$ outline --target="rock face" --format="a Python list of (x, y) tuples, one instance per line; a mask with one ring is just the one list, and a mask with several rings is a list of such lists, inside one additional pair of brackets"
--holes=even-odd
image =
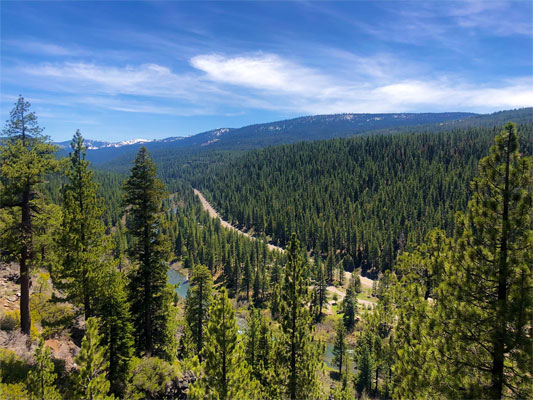
[(20, 286), (19, 288), (20, 281), (18, 269), (19, 269), (18, 264), (12, 263), (0, 263), (0, 315), (7, 311), (15, 310), (19, 308)]
[(189, 386), (196, 381), (196, 377), (192, 371), (186, 371), (176, 380), (173, 381), (167, 391), (168, 398), (171, 398), (179, 400), (187, 400), (187, 393)]
[(63, 335), (59, 337), (54, 339), (49, 339), (44, 342), (46, 346), (50, 347), (52, 356), (57, 360), (60, 360), (64, 365), (65, 371), (69, 373), (78, 368), (77, 367), (74, 362), (75, 357), (79, 354), (80, 348), (74, 344), (72, 340), (66, 335)]
[[(61, 365), (67, 373), (77, 368), (74, 363), (74, 359), (80, 351), (81, 339), (79, 331), (82, 330), (81, 336), (83, 336), (83, 326), (80, 328), (78, 324), (72, 327), (73, 332), (76, 328), (78, 330), (72, 336), (67, 333), (56, 335), (52, 338), (45, 341), (45, 345), (51, 348), (51, 354), (55, 361)], [(19, 285), (19, 265), (15, 263), (0, 263), (0, 317), (7, 312), (12, 312), (19, 309), (19, 300), (20, 296)], [(12, 329), (6, 330), (0, 330), (0, 348), (12, 351), (20, 358), (31, 364), (33, 361), (33, 353), (38, 343), (37, 339), (32, 340), (27, 336), (20, 333), (18, 325)], [(30, 288), (30, 293), (33, 293), (33, 288)]]

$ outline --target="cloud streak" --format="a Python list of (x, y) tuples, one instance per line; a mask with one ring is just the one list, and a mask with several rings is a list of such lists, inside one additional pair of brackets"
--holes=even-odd
[(175, 73), (168, 67), (156, 64), (129, 65), (121, 67), (82, 63), (45, 64), (24, 67), (19, 70), (49, 91), (86, 94), (78, 99), (71, 96), (76, 102), (126, 112), (180, 115), (209, 115), (227, 112), (226, 107), (258, 109), (297, 113), (386, 112), (461, 110), (483, 111), (530, 106), (533, 102), (533, 79), (529, 77), (477, 85), (457, 77), (420, 75), (421, 71), (428, 70), (424, 66), (410, 65), (406, 68), (396, 67), (402, 63), (387, 54), (379, 54), (374, 57), (364, 57), (344, 52), (337, 55), (343, 65), (342, 74), (330, 74), (273, 53), (259, 53), (230, 56), (219, 54), (199, 54), (190, 59), (191, 70), (183, 73)]

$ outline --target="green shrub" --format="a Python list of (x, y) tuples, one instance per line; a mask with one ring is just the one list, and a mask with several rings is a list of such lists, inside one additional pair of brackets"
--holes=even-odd
[[(0, 329), (7, 331), (12, 331), (20, 327), (20, 310), (11, 310), (13, 311), (8, 311), (4, 313), (0, 319)], [(31, 339), (34, 340), (39, 336), (39, 332), (35, 325), (33, 320), (31, 323), (30, 332)]]
[(21, 319), (19, 318), (17, 322), (17, 320), (17, 316), (15, 311), (9, 311), (5, 313), (0, 317), (0, 329), (6, 331), (12, 331), (16, 329), (17, 327), (17, 323)]
[(68, 329), (74, 324), (75, 314), (71, 305), (59, 303), (49, 300), (41, 304), (38, 303), (40, 299), (36, 297), (35, 300), (36, 305), (35, 310), (38, 312), (43, 331), (42, 335), (46, 338), (48, 338), (63, 331), (63, 330)]
[(23, 382), (25, 381), (29, 371), (30, 365), (23, 360), (18, 357), (13, 351), (1, 348), (0, 349), (0, 381), (6, 384), (13, 384)]
[(29, 395), (27, 392), (23, 383), (12, 384), (0, 383), (0, 398), (4, 400), (25, 400), (29, 399)]
[(135, 357), (132, 361), (131, 368), (132, 376), (129, 383), (127, 391), (128, 398), (140, 399), (149, 398), (151, 399), (156, 398), (160, 399), (169, 397), (167, 392), (172, 382), (178, 378), (178, 370), (175, 366), (161, 359), (154, 357), (139, 359)]

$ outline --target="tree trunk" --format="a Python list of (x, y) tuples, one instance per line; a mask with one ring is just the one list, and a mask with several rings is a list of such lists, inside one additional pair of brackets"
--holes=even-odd
[(202, 361), (201, 353), (202, 343), (202, 337), (203, 331), (202, 333), (203, 311), (203, 282), (199, 282), (199, 304), (198, 325), (197, 346), (198, 357), (200, 364)]
[(22, 333), (29, 335), (31, 326), (29, 283), (30, 280), (29, 265), (31, 250), (31, 241), (32, 237), (31, 226), (30, 203), (30, 188), (28, 185), (24, 190), (23, 194), (22, 205), (22, 245), (20, 263), (20, 283), (21, 287), (20, 308), (20, 313), (21, 329)]
[(91, 313), (90, 300), (89, 291), (88, 287), (89, 287), (87, 275), (87, 272), (85, 271), (85, 267), (83, 267), (83, 282), (82, 280), (83, 293), (84, 311), (85, 321), (86, 321), (91, 317)]
[(510, 154), (511, 150), (510, 145), (511, 134), (509, 132), (506, 154), (506, 166), (503, 199), (502, 230), (500, 244), (498, 283), (498, 297), (496, 306), (497, 318), (497, 322), (493, 340), (493, 360), (491, 372), (491, 380), (490, 397), (494, 399), (498, 399), (502, 397), (504, 374), (505, 342), (506, 340), (507, 296), (508, 267), (507, 263), (508, 243), (508, 232), (510, 195), (509, 188), (510, 158)]
[[(146, 352), (149, 357), (152, 353), (153, 349), (152, 330), (152, 322), (151, 318), (152, 306), (151, 308), (152, 298), (150, 276), (150, 263), (151, 259), (149, 237), (149, 227), (145, 223), (144, 230), (144, 258), (142, 267), (144, 270), (144, 286), (145, 290), (144, 297), (144, 312), (145, 334), (145, 342)], [(147, 210), (146, 201), (144, 200), (142, 209)], [(144, 198), (146, 199), (146, 193)]]
[(296, 278), (293, 271), (292, 292), (292, 298), (291, 323), (291, 357), (290, 366), (291, 370), (290, 385), (290, 394), (291, 400), (295, 400), (296, 398), (296, 342), (295, 332), (296, 328), (296, 316), (297, 312), (296, 307), (296, 293), (295, 282)]
[[(227, 399), (228, 390), (228, 386), (229, 382), (227, 380), (227, 368), (226, 361), (227, 363), (226, 342), (226, 332), (224, 329), (224, 339), (222, 345), (222, 380), (223, 384), (222, 391), (222, 399), (225, 400)], [(226, 324), (226, 314), (225, 303), (223, 300), (222, 305), (223, 309), (222, 310), (222, 323), (225, 328)]]
[(146, 344), (145, 342), (146, 349), (146, 353), (149, 357), (151, 354), (153, 349), (152, 338), (152, 334), (151, 311), (151, 284), (147, 278), (145, 281), (145, 334)]

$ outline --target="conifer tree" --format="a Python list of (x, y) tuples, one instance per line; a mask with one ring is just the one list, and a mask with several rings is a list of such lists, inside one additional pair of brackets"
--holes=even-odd
[[(439, 345), (443, 338), (437, 327), (438, 318), (433, 307), (434, 303), (427, 300), (425, 296), (428, 291), (428, 276), (438, 277), (440, 267), (452, 258), (451, 245), (441, 231), (431, 231), (427, 243), (410, 252), (404, 252), (399, 258), (395, 269), (402, 279), (384, 291), (385, 296), (381, 297), (377, 308), (371, 318), (365, 317), (365, 337), (375, 337), (377, 326), (394, 326), (393, 334), (397, 351), (394, 363), (394, 370), (399, 378), (394, 391), (396, 397), (401, 397), (408, 394), (423, 398), (438, 397), (439, 392), (450, 389), (455, 378), (447, 373), (448, 362), (436, 356)], [(393, 315), (393, 322), (389, 324), (384, 323), (387, 315)], [(446, 397), (456, 397), (449, 393)], [(381, 317), (378, 322), (377, 316)]]
[(35, 255), (33, 246), (34, 232), (34, 219), (43, 208), (38, 190), (46, 174), (57, 168), (57, 162), (54, 158), (55, 147), (51, 144), (47, 136), (42, 135), (43, 128), (39, 127), (35, 113), (30, 111), (30, 103), (20, 96), (7, 121), (3, 132), (7, 137), (0, 148), (0, 165), (2, 186), (0, 192), (0, 210), (10, 215), (5, 217), (13, 222), (8, 231), (2, 233), (8, 237), (7, 241), (9, 245), (5, 248), (18, 262), (20, 266), (20, 326), (23, 333), (29, 335), (31, 326), (30, 305), (30, 271)]
[(355, 387), (359, 394), (360, 393), (367, 392), (371, 390), (372, 380), (372, 372), (374, 365), (374, 361), (372, 357), (370, 344), (367, 337), (362, 337), (358, 345), (358, 351), (354, 353), (356, 363), (357, 367), (358, 373), (355, 380)]
[(357, 293), (361, 293), (362, 290), (361, 285), (361, 280), (359, 274), (358, 274), (354, 272), (352, 275), (352, 279), (350, 284), (353, 288), (356, 294)]
[(328, 254), (328, 256), (326, 260), (326, 275), (327, 283), (332, 286), (334, 278), (335, 262), (335, 258), (332, 250), (330, 250)]
[(102, 286), (100, 290), (100, 297), (96, 313), (100, 320), (99, 330), (102, 335), (102, 344), (107, 350), (106, 356), (109, 361), (108, 376), (111, 386), (111, 391), (118, 396), (122, 395), (125, 389), (124, 384), (127, 380), (130, 370), (130, 363), (133, 353), (133, 348), (134, 340), (126, 288), (126, 282), (123, 273), (113, 268), (108, 270), (102, 281)]
[(254, 304), (258, 304), (260, 300), (262, 293), (263, 280), (263, 276), (260, 271), (260, 268), (256, 268), (253, 281), (253, 294), (252, 299)]
[(278, 357), (280, 346), (278, 335), (273, 332), (271, 320), (265, 318), (259, 313), (261, 320), (259, 326), (258, 344), (255, 356), (255, 363), (251, 365), (254, 375), (259, 382), (267, 398), (276, 398), (280, 397), (283, 390), (283, 386), (279, 383), (284, 380), (278, 375), (283, 371), (283, 366), (279, 366), (283, 358)]
[(343, 263), (339, 263), (337, 264), (338, 274), (338, 278), (339, 276), (338, 282), (340, 286), (344, 286), (345, 282), (345, 273)]
[(318, 257), (315, 261), (315, 266), (317, 270), (317, 275), (315, 289), (315, 297), (317, 302), (318, 308), (318, 317), (320, 318), (322, 314), (322, 310), (324, 305), (327, 301), (327, 285), (324, 267), (322, 263), (318, 262)]
[(245, 338), (245, 343), (246, 359), (247, 363), (251, 366), (252, 370), (255, 372), (257, 364), (257, 358), (259, 350), (259, 338), (261, 325), (263, 321), (260, 309), (255, 308), (251, 306), (247, 322), (247, 326)]
[(188, 394), (193, 398), (217, 398), (222, 400), (231, 399), (256, 399), (259, 395), (259, 386), (257, 381), (252, 378), (249, 367), (245, 359), (244, 349), (242, 343), (238, 341), (238, 328), (236, 322), (234, 309), (227, 295), (227, 290), (223, 287), (220, 293), (214, 301), (209, 312), (210, 316), (206, 333), (205, 345), (202, 350), (203, 366), (203, 374)]
[(82, 135), (78, 129), (71, 143), (72, 152), (69, 157), (70, 167), (67, 172), (68, 181), (63, 190), (63, 217), (61, 247), (61, 263), (54, 273), (55, 281), (58, 287), (65, 291), (68, 300), (77, 305), (81, 305), (86, 319), (94, 315), (99, 288), (101, 288), (103, 277), (111, 267), (109, 256), (111, 248), (106, 236), (102, 217), (104, 213), (103, 199), (97, 195), (97, 185), (94, 180), (94, 174), (89, 168), (89, 163), (86, 159), (86, 149)]
[(509, 395), (520, 397), (530, 397), (532, 384), (531, 369), (533, 358), (531, 328), (531, 317), (533, 310), (533, 278), (531, 269), (533, 264), (533, 236), (532, 223), (533, 171), (531, 158), (520, 156), (517, 129), (515, 123), (507, 123), (496, 138), (488, 156), (479, 162), (479, 175), (472, 183), (473, 194), (466, 215), (459, 214), (456, 221), (456, 244), (452, 261), (445, 271), (446, 280), (437, 289), (438, 307), (437, 314), (442, 319), (443, 336), (454, 346), (441, 349), (454, 367), (459, 369), (456, 385), (461, 396), (473, 396), (497, 399)]
[(54, 373), (54, 365), (51, 359), (49, 346), (44, 346), (44, 341), (43, 337), (40, 337), (38, 346), (35, 350), (34, 355), (35, 363), (28, 375), (28, 392), (29, 390), (31, 400), (59, 400), (61, 397), (55, 385), (55, 381), (58, 375)]
[(346, 328), (343, 321), (339, 321), (336, 332), (336, 337), (334, 345), (333, 352), (334, 357), (333, 361), (338, 367), (340, 378), (342, 375), (342, 369), (347, 360), (346, 359)]
[(161, 210), (164, 191), (163, 185), (156, 176), (156, 168), (146, 148), (142, 146), (137, 155), (129, 177), (124, 186), (124, 203), (129, 214), (128, 229), (133, 241), (129, 249), (130, 257), (138, 263), (131, 273), (129, 290), (132, 314), (134, 325), (136, 347), (139, 353), (152, 354), (164, 357), (168, 356), (168, 347), (172, 339), (172, 335), (170, 331), (170, 310), (172, 298), (172, 289), (167, 283), (169, 244), (167, 237), (163, 234), (164, 229)]
[(79, 353), (75, 360), (76, 364), (80, 367), (80, 371), (76, 376), (76, 389), (78, 397), (90, 400), (102, 400), (113, 399), (115, 396), (109, 396), (110, 384), (106, 377), (109, 364), (105, 356), (105, 348), (101, 346), (102, 337), (98, 332), (98, 322), (96, 318), (92, 317), (86, 321), (86, 332), (82, 341), (82, 345)]
[(192, 336), (192, 340), (194, 344), (195, 352), (201, 361), (203, 356), (201, 352), (203, 348), (205, 339), (205, 334), (204, 334), (209, 316), (209, 309), (212, 298), (212, 287), (213, 283), (211, 274), (208, 268), (203, 265), (196, 265), (193, 270), (190, 280), (190, 287), (187, 294), (185, 315), (187, 323)]
[(116, 231), (113, 236), (114, 245), (113, 250), (113, 254), (118, 263), (119, 270), (122, 270), (124, 263), (124, 256), (126, 252), (127, 248), (127, 244), (126, 237), (124, 231), (123, 224), (119, 218), (116, 225)]
[(251, 369), (252, 376), (259, 382), (262, 392), (261, 398), (278, 398), (281, 394), (281, 387), (280, 382), (283, 380), (279, 378), (282, 368), (277, 368), (279, 361), (276, 356), (279, 341), (272, 331), (270, 320), (261, 313), (260, 309), (252, 308), (248, 320), (248, 325), (246, 330), (244, 339), (246, 360)]
[(311, 320), (308, 308), (309, 296), (308, 290), (307, 269), (302, 258), (298, 239), (294, 233), (287, 248), (287, 261), (281, 293), (281, 322), (281, 327), (283, 332), (282, 341), (285, 351), (285, 367), (288, 371), (287, 394), (290, 399), (306, 398), (317, 396), (319, 390), (316, 373), (320, 362), (318, 348), (311, 340)]
[(253, 274), (253, 270), (249, 257), (246, 257), (246, 260), (244, 264), (243, 275), (243, 282), (242, 282), (245, 287), (246, 291), (246, 300), (249, 301), (250, 297), (250, 289), (252, 285)]
[(223, 272), (225, 287), (226, 287), (231, 290), (233, 289), (233, 278), (232, 257), (227, 257), (224, 263)]
[(272, 316), (274, 320), (278, 320), (280, 316), (281, 308), (281, 295), (282, 285), (279, 283), (275, 283), (273, 286), (271, 296), (270, 295), (269, 307), (272, 314)]
[(476, 398), (531, 397), (531, 375), (527, 372), (531, 365), (533, 356), (529, 322), (525, 316), (532, 314), (531, 273), (533, 246), (533, 233), (531, 229), (532, 173), (531, 158), (520, 156), (516, 126), (510, 122), (502, 130), (490, 152), (479, 164), (479, 177), (474, 179), (472, 187), (474, 193), (466, 214), (458, 213), (456, 220), (456, 230), (453, 240), (447, 239), (443, 232), (436, 231), (428, 234), (428, 241), (411, 254), (402, 253), (397, 269), (403, 276), (397, 288), (398, 319), (395, 331), (397, 354), (394, 370), (401, 378), (394, 394), (400, 397), (415, 394), (422, 397)]
[(350, 285), (346, 292), (345, 298), (343, 299), (342, 308), (344, 313), (343, 316), (343, 321), (345, 326), (347, 330), (351, 331), (354, 327), (355, 323), (355, 318), (357, 311), (357, 299), (356, 294), (352, 285)]

